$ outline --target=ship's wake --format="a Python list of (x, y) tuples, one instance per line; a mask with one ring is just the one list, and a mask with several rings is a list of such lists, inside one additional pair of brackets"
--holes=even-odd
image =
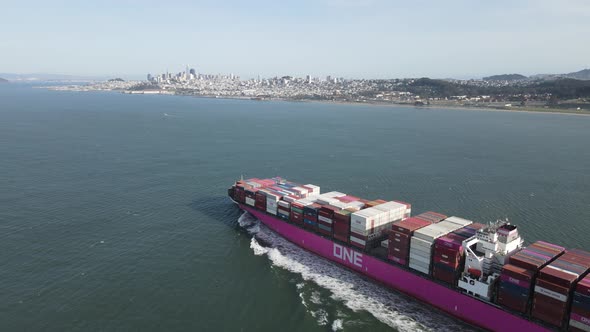
[[(317, 321), (319, 325), (330, 327), (335, 331), (351, 326), (364, 325), (340, 310), (332, 310), (323, 302), (341, 303), (356, 313), (368, 312), (379, 321), (399, 331), (414, 331), (418, 330), (427, 331), (471, 331), (471, 328), (431, 308), (376, 284), (355, 273), (345, 269), (315, 255), (291, 243), (262, 224), (248, 213), (244, 213), (237, 222), (242, 226), (246, 227), (249, 233), (253, 235), (250, 246), (255, 255), (266, 255), (274, 265), (301, 276), (305, 282), (296, 285), (303, 303), (308, 311)], [(321, 294), (305, 284), (311, 281), (327, 291), (323, 300)]]

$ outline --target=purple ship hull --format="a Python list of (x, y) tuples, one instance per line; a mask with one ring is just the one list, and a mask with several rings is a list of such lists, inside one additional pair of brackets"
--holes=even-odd
[(250, 213), (271, 229), (295, 244), (322, 257), (335, 262), (384, 284), (443, 311), (457, 318), (475, 326), (494, 331), (551, 331), (546, 328), (519, 316), (515, 315), (472, 297), (436, 283), (428, 279), (350, 248), (327, 239), (264, 213), (244, 204), (239, 204), (241, 209)]

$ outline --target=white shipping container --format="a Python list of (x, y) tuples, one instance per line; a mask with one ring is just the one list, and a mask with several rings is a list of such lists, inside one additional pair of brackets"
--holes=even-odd
[(312, 184), (306, 184), (305, 187), (308, 187), (312, 189), (312, 192), (307, 195), (310, 196), (320, 195), (320, 187)]
[(311, 198), (306, 198), (298, 200), (296, 202), (303, 205), (304, 206), (310, 205), (314, 203), (315, 203), (315, 199)]
[(409, 256), (411, 261), (418, 261), (428, 265), (430, 264), (430, 257), (425, 257), (423, 256), (410, 251), (410, 255)]
[(288, 216), (290, 215), (290, 212), (286, 210), (284, 210), (280, 208), (277, 211), (282, 214)]
[(317, 198), (316, 202), (323, 205), (328, 205), (332, 203), (339, 202), (338, 200), (334, 198), (324, 197), (321, 196)]
[(284, 196), (283, 199), (286, 202), (292, 203), (298, 200), (298, 198), (288, 196)]
[(368, 208), (351, 214), (351, 228), (366, 230), (369, 230), (375, 226), (379, 226), (379, 222), (381, 219), (380, 215), (384, 212), (373, 208)]
[(334, 191), (326, 193), (325, 193), (321, 195), (322, 197), (329, 198), (334, 198), (346, 196), (346, 194), (340, 192)]
[(272, 214), (275, 215), (277, 214), (277, 209), (275, 208), (276, 209), (267, 208), (266, 210), (267, 212)]
[(415, 247), (410, 249), (410, 253), (414, 253), (415, 255), (419, 255), (425, 257), (431, 257), (432, 253), (432, 250), (430, 249), (423, 248), (419, 247)]
[(254, 206), (255, 204), (255, 200), (251, 198), (247, 197), (245, 198), (245, 202), (247, 205)]
[(347, 204), (349, 204), (349, 207), (358, 208), (359, 210), (363, 208), (365, 205), (366, 204), (360, 201), (354, 201)]
[(280, 201), (279, 200), (278, 205), (285, 208), (289, 208), (290, 207), (290, 203), (285, 201)]
[(473, 223), (473, 221), (469, 220), (454, 216), (452, 216), (447, 218), (443, 221), (445, 221), (460, 225), (463, 227), (464, 227)]
[(348, 207), (349, 207), (349, 203), (339, 202), (341, 201), (335, 200), (334, 201), (329, 203), (329, 205), (335, 207), (339, 209), (344, 209)]
[(295, 191), (300, 195), (306, 195), (308, 192), (308, 190), (304, 188), (300, 187), (293, 187), (292, 190)]
[(414, 264), (412, 265), (421, 267), (425, 269), (429, 269), (430, 268), (430, 264), (425, 263), (411, 258), (409, 259), (409, 263)]
[(271, 201), (267, 201), (266, 207), (269, 208), (276, 209), (278, 206), (278, 202)]
[(389, 240), (385, 240), (381, 242), (381, 247), (388, 248), (389, 246)]
[(461, 225), (450, 222), (443, 221), (438, 223), (429, 225), (425, 227), (419, 229), (415, 231), (413, 236), (430, 242), (434, 242), (438, 238), (447, 234), (462, 227)]
[(410, 240), (410, 243), (411, 247), (421, 247), (425, 249), (423, 250), (430, 250), (433, 244), (433, 242), (412, 236)]
[(318, 215), (318, 218), (319, 220), (329, 224), (332, 224), (332, 219), (327, 218), (320, 215)]

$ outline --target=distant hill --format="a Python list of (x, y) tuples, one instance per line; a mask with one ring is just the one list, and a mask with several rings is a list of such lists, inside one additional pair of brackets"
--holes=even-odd
[(500, 75), (496, 75), (485, 77), (484, 76), (483, 80), (490, 81), (509, 81), (522, 80), (527, 79), (527, 77), (523, 75), (519, 74), (504, 74)]
[(584, 69), (577, 72), (570, 73), (561, 75), (562, 77), (575, 79), (582, 80), (590, 80), (590, 69)]
[(54, 74), (35, 73), (29, 74), (1, 73), (0, 72), (0, 77), (3, 77), (11, 81), (87, 81), (102, 80), (106, 80), (106, 77), (79, 76), (70, 75)]
[(6, 83), (9, 81), (0, 77), (0, 83)]

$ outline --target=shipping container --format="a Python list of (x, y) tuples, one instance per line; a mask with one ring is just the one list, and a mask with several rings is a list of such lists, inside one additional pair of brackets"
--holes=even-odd
[(428, 211), (423, 213), (422, 213), (415, 216), (413, 217), (415, 218), (427, 221), (431, 223), (437, 223), (447, 218), (447, 216), (443, 214), (441, 214), (436, 212)]
[[(578, 251), (565, 252), (540, 270), (536, 278), (533, 296), (532, 316), (547, 323), (560, 327), (564, 320), (572, 318), (568, 314), (567, 310), (571, 300), (571, 296), (578, 282), (590, 269), (590, 254)], [(542, 242), (543, 248), (552, 247)]]

